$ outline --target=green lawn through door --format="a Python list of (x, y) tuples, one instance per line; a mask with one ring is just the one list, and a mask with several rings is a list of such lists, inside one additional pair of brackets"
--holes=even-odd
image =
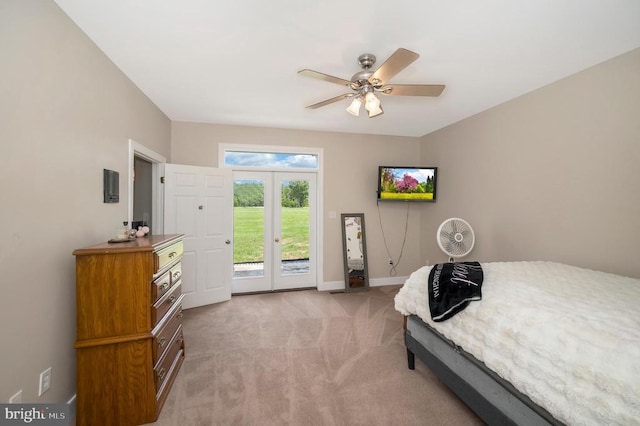
[[(234, 207), (234, 263), (255, 262), (263, 262), (264, 211), (263, 207)], [(300, 207), (298, 208), (282, 208), (282, 232), (281, 239), (283, 260), (304, 259), (309, 259), (309, 207)]]

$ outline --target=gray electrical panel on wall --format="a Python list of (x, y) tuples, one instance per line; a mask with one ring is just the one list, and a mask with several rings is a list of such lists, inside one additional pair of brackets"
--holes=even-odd
[(119, 173), (115, 171), (111, 170), (103, 169), (103, 185), (104, 203), (119, 203)]

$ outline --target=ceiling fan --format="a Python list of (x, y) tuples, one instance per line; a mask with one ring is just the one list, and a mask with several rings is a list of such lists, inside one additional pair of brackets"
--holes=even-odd
[(389, 84), (389, 80), (412, 63), (420, 56), (416, 53), (403, 48), (398, 48), (375, 72), (370, 69), (376, 63), (376, 57), (372, 54), (366, 53), (359, 56), (358, 61), (363, 69), (352, 76), (350, 81), (308, 69), (297, 71), (302, 75), (349, 87), (352, 91), (306, 107), (310, 109), (316, 109), (344, 99), (353, 99), (346, 111), (358, 117), (360, 108), (363, 102), (370, 118), (383, 114), (381, 104), (376, 94), (395, 96), (419, 96), (438, 97), (444, 89), (444, 85)]

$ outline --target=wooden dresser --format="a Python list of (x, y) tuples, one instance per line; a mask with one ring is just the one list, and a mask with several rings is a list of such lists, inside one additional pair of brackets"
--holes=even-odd
[(184, 341), (182, 331), (181, 261), (183, 250), (182, 234), (150, 236), (123, 243), (106, 243), (75, 250), (76, 263), (77, 340), (75, 344), (77, 360), (77, 425), (137, 425), (156, 421), (167, 396), (184, 359)]

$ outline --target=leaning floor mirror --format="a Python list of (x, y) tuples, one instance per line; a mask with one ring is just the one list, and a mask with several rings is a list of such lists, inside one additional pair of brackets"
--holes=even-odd
[(341, 215), (344, 258), (345, 288), (346, 292), (364, 291), (369, 289), (369, 283), (367, 263), (364, 213), (351, 214), (345, 213)]

